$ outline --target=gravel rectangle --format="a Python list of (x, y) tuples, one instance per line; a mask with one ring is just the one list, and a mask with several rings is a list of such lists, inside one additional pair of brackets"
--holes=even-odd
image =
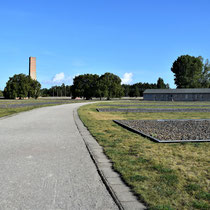
[(120, 124), (120, 125), (149, 138), (155, 141), (162, 142), (177, 142), (190, 141), (194, 142), (199, 141), (210, 141), (210, 119), (206, 119), (192, 120), (186, 119), (188, 120), (115, 120), (116, 123)]
[(145, 107), (210, 107), (210, 105), (194, 105), (196, 104), (192, 105), (192, 104), (190, 105), (186, 105), (188, 104), (184, 105), (176, 104), (165, 105), (161, 104), (162, 105), (154, 104), (148, 104), (150, 105), (146, 104), (100, 104), (97, 106), (103, 106), (118, 107), (142, 107), (140, 106)]
[(135, 108), (131, 109), (121, 108), (98, 108), (100, 109), (95, 109), (99, 112), (152, 112), (150, 113), (155, 112), (153, 113), (158, 112), (210, 112), (210, 109), (200, 108), (176, 108), (178, 109), (172, 108)]

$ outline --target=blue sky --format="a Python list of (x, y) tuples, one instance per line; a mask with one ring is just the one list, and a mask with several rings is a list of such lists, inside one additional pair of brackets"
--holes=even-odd
[(3, 89), (8, 79), (15, 74), (23, 73), (28, 74), (28, 60), (29, 56), (37, 57), (37, 78), (41, 83), (43, 87), (49, 87), (64, 82), (67, 84), (72, 84), (72, 78), (76, 75), (88, 73), (97, 74), (101, 75), (106, 72), (111, 72), (122, 78), (124, 83), (149, 82), (155, 83), (160, 76), (173, 88), (174, 86), (174, 77), (170, 69), (174, 61), (181, 55), (187, 54), (195, 56), (203, 56), (205, 59), (210, 58), (210, 0), (204, 0), (87, 0), (50, 0), (13, 1), (9, 0), (0, 2), (0, 89)]

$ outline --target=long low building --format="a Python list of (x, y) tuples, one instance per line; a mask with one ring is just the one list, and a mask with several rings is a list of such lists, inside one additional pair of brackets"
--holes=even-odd
[(144, 100), (155, 101), (210, 101), (210, 88), (200, 88), (186, 89), (182, 88), (184, 89), (146, 89), (143, 94), (143, 96)]

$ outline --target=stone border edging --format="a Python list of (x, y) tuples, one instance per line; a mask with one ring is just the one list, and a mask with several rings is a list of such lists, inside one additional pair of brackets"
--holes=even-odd
[(139, 134), (144, 137), (145, 137), (155, 142), (160, 143), (177, 143), (192, 142), (190, 143), (195, 142), (195, 143), (198, 142), (210, 142), (209, 138), (208, 140), (160, 140), (144, 133), (145, 132), (142, 132), (134, 128), (132, 128), (129, 126), (125, 125), (118, 120), (114, 120), (112, 121), (124, 128), (132, 132)]
[(81, 135), (93, 161), (101, 178), (110, 194), (114, 200), (120, 210), (145, 210), (146, 208), (144, 204), (140, 203), (130, 190), (130, 188), (124, 184), (119, 175), (119, 174), (112, 169), (112, 164), (105, 154), (104, 155), (103, 149), (92, 136), (80, 119), (77, 110), (79, 109), (75, 107), (74, 112), (74, 120), (77, 127)]

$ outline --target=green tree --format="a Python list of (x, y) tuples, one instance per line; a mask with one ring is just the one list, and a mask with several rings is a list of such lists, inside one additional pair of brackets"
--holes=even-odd
[(130, 98), (131, 97), (139, 97), (140, 95), (140, 91), (138, 83), (131, 85), (129, 93)]
[(3, 93), (0, 89), (0, 97), (3, 97)]
[(61, 85), (61, 88), (62, 96), (66, 96), (66, 87), (64, 83)]
[(102, 75), (99, 80), (100, 86), (100, 90), (103, 97), (107, 97), (107, 100), (110, 100), (110, 98), (117, 97), (122, 97), (123, 95), (123, 89), (121, 85), (121, 80), (117, 75), (110, 73), (106, 73)]
[(43, 97), (49, 97), (50, 95), (50, 89), (44, 88), (40, 90), (40, 95)]
[(31, 77), (24, 74), (20, 74), (16, 75), (12, 76), (14, 77), (10, 77), (8, 81), (4, 90), (4, 97), (9, 99), (13, 99), (17, 98), (21, 99), (27, 97), (32, 97), (37, 98), (39, 95), (41, 86), (39, 82), (31, 79)]
[(40, 96), (41, 92), (41, 84), (37, 81), (30, 78), (29, 79), (29, 88), (28, 95), (29, 99), (31, 97), (36, 99)]
[(70, 85), (66, 85), (66, 96), (71, 97), (72, 95), (72, 86)]
[[(202, 76), (200, 81), (203, 88), (210, 88), (210, 66), (208, 58), (205, 62), (204, 66), (203, 64)], [(201, 60), (203, 61), (203, 59), (201, 56)]]
[(138, 95), (137, 89), (138, 87), (139, 95), (142, 96), (143, 96), (143, 92), (147, 89), (155, 89), (157, 88), (157, 84), (155, 83), (143, 83), (139, 82), (141, 83), (136, 83), (131, 86), (130, 87), (129, 96), (132, 97), (136, 97), (134, 96)]
[(73, 98), (78, 97), (83, 97), (87, 99), (87, 100), (91, 99), (97, 95), (98, 82), (99, 76), (95, 74), (83, 74), (85, 75), (80, 75), (75, 77), (73, 82), (72, 91)]
[(122, 84), (122, 85), (124, 92), (124, 96), (127, 97), (129, 96), (130, 88), (131, 85), (126, 84)]
[(160, 89), (168, 89), (169, 88), (169, 84), (165, 84), (163, 79), (159, 77), (157, 81), (157, 88)]
[(175, 62), (174, 62), (172, 67), (171, 70), (174, 74), (175, 78), (175, 83), (177, 86), (177, 88), (197, 88), (202, 87), (202, 85), (200, 81), (201, 80), (203, 76), (202, 72), (203, 68), (203, 64), (201, 58), (202, 57), (196, 57), (187, 55), (183, 55), (179, 57), (178, 58)]

